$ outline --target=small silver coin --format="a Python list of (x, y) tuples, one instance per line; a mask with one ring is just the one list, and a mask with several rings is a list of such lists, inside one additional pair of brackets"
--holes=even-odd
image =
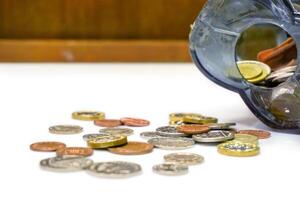
[(91, 134), (87, 134), (83, 135), (83, 140), (87, 141), (90, 140), (94, 139), (98, 137), (100, 137), (104, 135), (108, 135), (107, 134), (97, 133), (93, 133)]
[(202, 163), (204, 161), (204, 157), (200, 155), (193, 153), (179, 152), (181, 153), (174, 153), (168, 154), (164, 156), (164, 160), (169, 163), (174, 163), (188, 165), (193, 165)]
[(231, 129), (231, 126), (235, 126), (237, 124), (235, 123), (215, 123), (213, 124), (209, 124), (210, 130), (226, 130)]
[(196, 142), (211, 143), (218, 142), (222, 142), (233, 139), (236, 132), (237, 131), (229, 130), (213, 130), (206, 133), (193, 135), (192, 137)]
[(100, 129), (99, 132), (102, 133), (112, 135), (122, 135), (129, 136), (133, 134), (135, 132), (131, 129), (127, 128), (103, 128), (105, 129)]
[(149, 143), (155, 146), (155, 147), (167, 150), (178, 150), (191, 148), (195, 143), (192, 139), (188, 138), (179, 137), (175, 138), (168, 137), (166, 138), (160, 137), (162, 138), (155, 138), (148, 140), (148, 144)]
[(188, 166), (186, 165), (171, 163), (164, 163), (162, 164), (154, 165), (153, 168), (152, 168), (155, 173), (162, 175), (169, 175), (173, 176), (178, 175), (183, 175), (187, 173), (188, 173)]
[(123, 178), (139, 174), (140, 173), (142, 169), (140, 165), (135, 163), (130, 162), (118, 161), (114, 161), (110, 162), (101, 162), (95, 163), (89, 167), (88, 172), (89, 172), (93, 175), (100, 176), (98, 177), (118, 178)]
[(83, 130), (83, 128), (79, 126), (75, 125), (55, 125), (57, 126), (53, 126), (49, 127), (49, 132), (55, 134), (77, 134), (82, 132)]
[(44, 159), (40, 161), (40, 166), (45, 169), (52, 171), (57, 171), (66, 172), (77, 171), (86, 169), (92, 165), (93, 163), (93, 161), (89, 159), (84, 157), (74, 156), (62, 156), (60, 157), (55, 157)]
[(156, 131), (160, 133), (161, 136), (170, 137), (183, 137), (187, 136), (183, 133), (179, 133), (176, 128), (176, 126), (163, 126), (156, 129)]
[(152, 131), (147, 131), (149, 132), (144, 132), (140, 133), (140, 136), (144, 139), (148, 140), (154, 138), (162, 137), (160, 134), (160, 132), (154, 131), (150, 132)]

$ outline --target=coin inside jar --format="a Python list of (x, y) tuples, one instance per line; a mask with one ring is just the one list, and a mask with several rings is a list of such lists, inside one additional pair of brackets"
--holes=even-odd
[(218, 142), (222, 142), (233, 139), (235, 135), (236, 132), (232, 130), (213, 130), (206, 133), (198, 134), (193, 135), (192, 138), (197, 142), (209, 143)]
[(109, 151), (116, 154), (127, 155), (137, 155), (146, 154), (151, 152), (154, 146), (148, 143), (140, 142), (135, 142), (131, 141), (126, 144), (122, 146), (118, 147), (108, 148)]
[(49, 132), (55, 134), (77, 134), (82, 132), (83, 130), (83, 128), (79, 126), (75, 125), (55, 125), (57, 126), (53, 126), (49, 127)]
[(50, 152), (58, 150), (58, 149), (66, 147), (67, 146), (63, 143), (59, 142), (48, 141), (44, 141), (46, 142), (37, 142), (30, 145), (30, 149), (34, 151)]
[(187, 165), (193, 165), (202, 163), (204, 161), (204, 157), (200, 155), (193, 153), (189, 153), (183, 152), (181, 153), (174, 153), (168, 154), (164, 156), (164, 160), (169, 163), (175, 163)]
[(152, 168), (155, 173), (162, 175), (174, 176), (175, 175), (183, 175), (187, 173), (188, 173), (188, 167), (187, 165), (172, 163), (164, 163), (162, 164), (154, 165), (153, 168)]

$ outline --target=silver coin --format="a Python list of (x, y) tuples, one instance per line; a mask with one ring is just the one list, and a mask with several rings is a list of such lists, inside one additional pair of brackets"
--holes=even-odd
[(224, 130), (231, 129), (231, 126), (235, 126), (237, 124), (235, 123), (212, 123), (214, 124), (209, 124), (210, 129), (213, 130)]
[(49, 132), (55, 134), (77, 134), (82, 132), (83, 130), (83, 128), (79, 126), (75, 125), (55, 125), (57, 126), (53, 126), (49, 127)]
[(187, 173), (188, 173), (188, 166), (186, 165), (171, 163), (164, 163), (162, 164), (154, 165), (153, 168), (152, 168), (155, 173), (162, 175), (183, 175)]
[(233, 139), (236, 132), (237, 131), (229, 130), (213, 130), (206, 133), (193, 135), (192, 138), (197, 142), (209, 143), (214, 142), (222, 142)]
[(290, 77), (294, 75), (294, 73), (284, 73), (286, 74), (281, 74), (276, 77), (272, 79), (272, 82), (284, 82)]
[(164, 156), (164, 160), (169, 163), (174, 163), (188, 165), (193, 165), (202, 163), (204, 161), (204, 157), (200, 155), (193, 153), (179, 152), (181, 153), (174, 153), (168, 154)]
[(98, 137), (100, 137), (108, 134), (97, 133), (93, 133), (91, 134), (87, 134), (83, 135), (83, 140), (87, 141), (90, 140), (94, 139)]
[(180, 137), (176, 138), (168, 138), (170, 137), (165, 138), (161, 137), (162, 138), (155, 138), (148, 140), (148, 144), (149, 143), (153, 145), (158, 148), (169, 150), (178, 150), (190, 148), (196, 143), (192, 140), (193, 139)]
[(73, 171), (77, 171), (81, 170), (86, 169), (92, 165), (93, 163), (93, 161), (89, 159), (84, 157), (74, 156), (62, 156), (60, 157), (55, 157), (44, 159), (40, 161), (40, 166), (45, 169), (52, 171), (57, 171), (66, 172)]
[(158, 133), (159, 131), (161, 136), (170, 137), (183, 137), (187, 136), (183, 133), (179, 133), (176, 128), (176, 126), (163, 126), (156, 129), (156, 130)]
[(142, 170), (140, 165), (135, 163), (120, 161), (113, 161), (111, 162), (101, 162), (95, 163), (89, 167), (88, 172), (89, 172), (94, 175), (102, 177), (123, 178), (131, 176), (136, 175), (142, 171), (140, 170)]
[(129, 136), (133, 134), (135, 132), (131, 129), (127, 128), (103, 128), (105, 129), (100, 129), (99, 132), (102, 133), (112, 135), (122, 135)]
[(154, 138), (162, 137), (160, 134), (160, 132), (154, 131), (150, 132), (152, 131), (147, 131), (149, 132), (144, 132), (140, 133), (140, 136), (144, 139), (148, 140)]

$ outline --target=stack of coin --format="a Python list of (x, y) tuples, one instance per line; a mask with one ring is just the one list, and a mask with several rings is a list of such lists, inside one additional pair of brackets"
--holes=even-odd
[(285, 66), (280, 69), (273, 72), (266, 78), (266, 84), (270, 86), (274, 86), (279, 85), (279, 84), (284, 82), (293, 75), (294, 75), (297, 66)]
[(271, 68), (267, 65), (264, 63), (256, 61), (238, 61), (237, 64), (239, 70), (242, 75), (247, 81), (251, 83), (258, 84), (266, 80), (266, 78), (270, 75), (271, 71)]

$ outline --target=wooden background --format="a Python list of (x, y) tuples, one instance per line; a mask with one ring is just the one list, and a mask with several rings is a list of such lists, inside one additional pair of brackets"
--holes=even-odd
[(9, 62), (13, 61), (20, 62), (24, 61), (37, 62), (49, 61), (54, 62), (121, 62), (144, 61), (174, 62), (179, 61), (190, 61), (187, 42), (190, 26), (200, 11), (205, 1), (201, 0), (0, 0), (0, 61)]

